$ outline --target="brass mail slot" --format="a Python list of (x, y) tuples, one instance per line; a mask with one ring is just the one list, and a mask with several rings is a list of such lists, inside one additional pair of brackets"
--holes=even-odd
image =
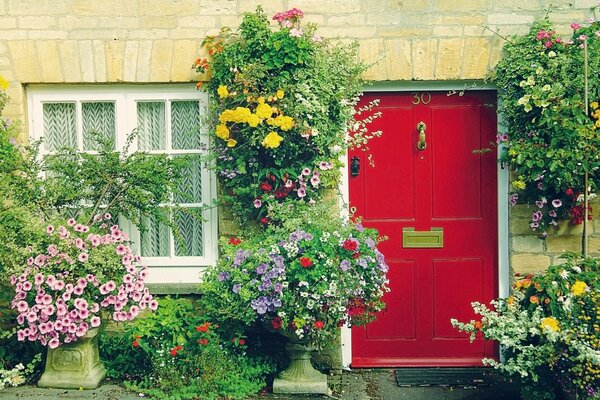
[(444, 235), (443, 228), (431, 228), (430, 231), (415, 231), (415, 228), (409, 227), (405, 227), (403, 230), (403, 248), (444, 248)]

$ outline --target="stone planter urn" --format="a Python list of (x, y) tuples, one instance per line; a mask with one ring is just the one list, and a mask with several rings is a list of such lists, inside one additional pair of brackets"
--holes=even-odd
[(106, 375), (106, 370), (100, 361), (98, 347), (98, 337), (99, 329), (95, 328), (90, 330), (81, 338), (76, 342), (63, 345), (55, 349), (48, 349), (45, 370), (38, 383), (38, 387), (51, 388), (78, 389), (92, 389), (96, 388)]
[(288, 342), (285, 347), (290, 357), (290, 365), (275, 378), (273, 384), (273, 393), (286, 394), (299, 394), (303, 393), (328, 395), (331, 393), (327, 384), (327, 376), (313, 368), (311, 361), (311, 357), (312, 349), (302, 342), (288, 337)]

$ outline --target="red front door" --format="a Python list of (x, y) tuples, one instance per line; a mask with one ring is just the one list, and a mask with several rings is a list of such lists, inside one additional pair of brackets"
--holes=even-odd
[(357, 176), (349, 176), (350, 204), (363, 219), (365, 226), (374, 227), (389, 238), (380, 247), (390, 267), (389, 275), (391, 292), (386, 295), (387, 309), (379, 315), (378, 320), (366, 327), (352, 328), (352, 367), (386, 366), (481, 366), (481, 357), (495, 357), (494, 345), (479, 340), (471, 344), (466, 336), (451, 326), (450, 319), (469, 320), (475, 318), (470, 306), (473, 301), (487, 302), (497, 295), (497, 202), (496, 151), (480, 152), (496, 139), (496, 93), (492, 91), (468, 91), (462, 95), (443, 92), (393, 93), (374, 93), (366, 95), (364, 100), (380, 99), (381, 118), (375, 120), (370, 128), (383, 130), (383, 136), (371, 141), (369, 145), (376, 166), (369, 167), (366, 153), (359, 150), (350, 153), (348, 158), (358, 157), (361, 168)]

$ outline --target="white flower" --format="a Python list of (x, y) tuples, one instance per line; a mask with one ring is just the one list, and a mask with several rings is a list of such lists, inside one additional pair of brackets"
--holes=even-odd
[(567, 270), (562, 269), (561, 271), (560, 269), (559, 276), (563, 279), (567, 279), (569, 275), (569, 272), (565, 271)]

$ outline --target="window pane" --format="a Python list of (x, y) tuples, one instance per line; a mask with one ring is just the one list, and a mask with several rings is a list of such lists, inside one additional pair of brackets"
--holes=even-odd
[(140, 233), (141, 247), (141, 255), (148, 257), (169, 257), (170, 249), (169, 243), (170, 239), (170, 228), (164, 224), (160, 223), (153, 218), (144, 218), (142, 222), (144, 226), (145, 230)]
[(200, 211), (200, 209), (186, 209), (175, 213), (175, 221), (179, 235), (175, 239), (175, 256), (203, 256), (202, 229), (202, 221)]
[(202, 165), (199, 155), (187, 155), (178, 157), (184, 157), (187, 161), (187, 165), (183, 172), (182, 177), (177, 192), (174, 197), (175, 202), (180, 203), (202, 203), (201, 169)]
[(166, 150), (166, 131), (165, 108), (165, 102), (137, 102), (138, 122), (139, 146), (140, 150)]
[(112, 102), (83, 102), (82, 105), (83, 144), (84, 151), (95, 150), (100, 150), (96, 139), (105, 140), (111, 140), (113, 144), (113, 150), (115, 145), (115, 104)]
[(68, 147), (77, 148), (76, 121), (76, 108), (75, 103), (43, 103), (44, 144), (47, 152), (56, 151), (64, 147)]
[(200, 131), (199, 133), (200, 118), (199, 101), (173, 101), (171, 105), (172, 142), (172, 148), (180, 150), (189, 149), (196, 149), (200, 148)]

